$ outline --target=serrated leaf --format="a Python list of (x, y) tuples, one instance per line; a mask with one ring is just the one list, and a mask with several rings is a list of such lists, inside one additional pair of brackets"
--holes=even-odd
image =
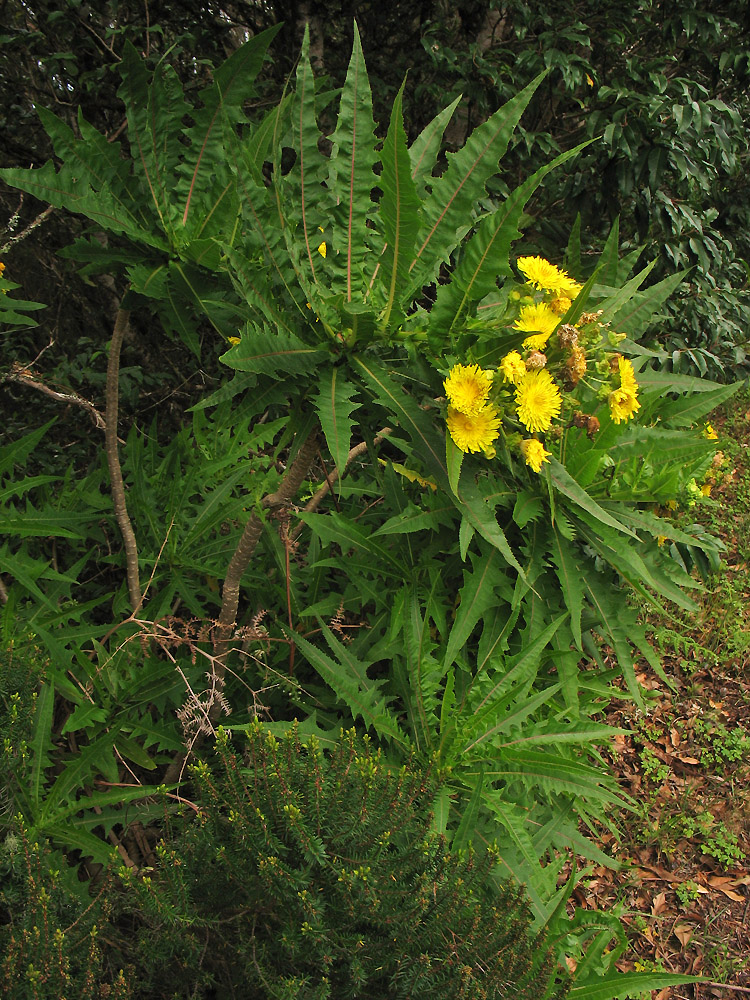
[(333, 144), (330, 161), (329, 185), (337, 204), (338, 227), (333, 231), (337, 249), (343, 256), (345, 272), (345, 301), (352, 301), (356, 289), (360, 288), (372, 233), (368, 231), (368, 219), (372, 211), (372, 190), (376, 182), (374, 168), (377, 158), (375, 151), (375, 128), (372, 111), (372, 98), (358, 28), (355, 21), (353, 48), (346, 79), (342, 92), (336, 128), (330, 139)]
[(300, 60), (297, 69), (297, 83), (293, 116), (293, 126), (297, 155), (297, 159), (290, 174), (290, 181), (296, 181), (298, 186), (299, 208), (299, 220), (302, 226), (305, 250), (305, 264), (309, 267), (311, 280), (317, 283), (316, 261), (320, 260), (317, 249), (320, 243), (318, 227), (322, 220), (319, 205), (321, 186), (321, 173), (325, 160), (320, 153), (318, 147), (320, 132), (317, 125), (314, 80), (309, 58), (309, 26), (306, 24)]
[[(649, 321), (654, 314), (684, 281), (689, 271), (680, 271), (664, 279), (650, 287), (646, 291), (635, 294), (614, 312), (609, 312), (605, 305), (605, 312), (619, 332), (635, 335), (642, 335), (648, 327)], [(640, 279), (642, 272), (634, 280)]]
[(624, 1000), (629, 997), (640, 995), (653, 990), (659, 990), (685, 984), (701, 982), (701, 977), (658, 972), (617, 972), (602, 976), (596, 976), (591, 984), (584, 984), (572, 987), (567, 995), (570, 1000)]
[(384, 681), (372, 681), (367, 674), (368, 664), (361, 661), (345, 646), (339, 642), (323, 622), (319, 620), (321, 629), (336, 659), (334, 659), (297, 633), (281, 625), (288, 638), (293, 641), (302, 654), (339, 698), (346, 703), (354, 719), (362, 718), (367, 726), (373, 728), (379, 737), (388, 737), (401, 746), (406, 748), (410, 743), (389, 708), (383, 693), (379, 690)]
[(576, 646), (582, 652), (582, 643), (581, 620), (584, 597), (584, 574), (582, 565), (575, 557), (576, 547), (561, 535), (553, 524), (551, 528), (551, 543), (552, 555), (556, 573), (562, 590), (563, 600), (570, 613), (571, 628)]
[[(200, 217), (196, 229), (199, 234), (206, 222), (215, 212), (218, 200), (223, 196), (226, 182), (219, 167), (225, 162), (223, 144), (223, 120), (231, 124), (244, 120), (243, 103), (255, 95), (254, 81), (262, 67), (268, 46), (281, 27), (280, 23), (254, 36), (234, 51), (226, 61), (214, 71), (214, 84), (199, 93), (201, 107), (190, 111), (193, 124), (183, 131), (189, 145), (179, 172), (184, 179), (177, 186), (177, 213), (183, 227), (188, 225), (191, 209), (195, 208)], [(218, 171), (218, 186), (209, 182)]]
[(382, 318), (385, 327), (391, 322), (397, 326), (403, 318), (402, 300), (407, 289), (410, 265), (420, 225), (420, 202), (412, 175), (406, 136), (403, 125), (402, 104), (403, 83), (393, 104), (388, 132), (385, 139), (381, 156), (382, 168), (380, 183), (383, 192), (379, 204), (379, 211), (387, 245), (380, 259), (379, 279), (385, 293), (386, 300)]
[(328, 357), (327, 353), (306, 344), (294, 335), (286, 332), (261, 328), (248, 324), (239, 343), (221, 356), (219, 360), (231, 368), (242, 371), (282, 378), (291, 374), (305, 374)]
[(341, 367), (334, 367), (320, 375), (320, 389), (314, 400), (329, 450), (341, 478), (344, 473), (350, 448), (351, 434), (353, 423), (350, 413), (360, 405), (352, 399), (359, 388), (346, 380), (346, 371)]
[(418, 237), (416, 254), (410, 268), (412, 272), (412, 293), (434, 279), (441, 264), (448, 261), (451, 253), (459, 243), (460, 232), (470, 218), (474, 203), (485, 195), (486, 182), (496, 171), (498, 162), (507, 148), (511, 135), (533, 94), (546, 74), (545, 71), (474, 131), (459, 152), (447, 155), (448, 167), (442, 176), (435, 181), (431, 193), (423, 203), (422, 210), (423, 223)]
[(634, 538), (638, 538), (632, 531), (605, 511), (576, 481), (554, 457), (549, 460), (549, 466), (546, 471), (552, 485), (564, 496), (598, 520)]
[(472, 571), (465, 570), (463, 576), (463, 584), (460, 590), (460, 603), (449, 635), (445, 654), (444, 665), (446, 669), (452, 665), (480, 619), (497, 601), (496, 590), (509, 590), (509, 584), (504, 574), (499, 552), (494, 549), (489, 552), (481, 554), (472, 553)]
[(423, 130), (409, 149), (411, 173), (418, 194), (421, 198), (425, 193), (426, 187), (434, 182), (432, 175), (442, 143), (442, 138), (446, 127), (461, 100), (460, 95), (447, 107), (440, 112)]
[(475, 234), (467, 243), (450, 281), (438, 286), (436, 298), (430, 314), (430, 322), (436, 324), (441, 331), (450, 335), (454, 328), (461, 324), (474, 305), (497, 289), (497, 278), (511, 274), (509, 256), (511, 244), (520, 237), (519, 225), (526, 203), (548, 173), (576, 155), (590, 143), (586, 142), (562, 154), (536, 172), (510, 194), (500, 206), (480, 223)]

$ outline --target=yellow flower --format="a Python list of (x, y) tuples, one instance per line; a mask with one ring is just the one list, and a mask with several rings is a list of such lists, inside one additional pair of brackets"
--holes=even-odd
[(567, 273), (549, 262), (545, 259), (537, 256), (520, 257), (517, 261), (517, 267), (524, 275), (528, 282), (540, 290), (556, 292), (563, 291), (563, 283), (570, 280)]
[(546, 430), (550, 427), (552, 419), (559, 416), (562, 402), (559, 389), (546, 369), (528, 373), (517, 385), (515, 396), (518, 418), (532, 433)]
[(705, 483), (700, 489), (703, 496), (708, 497), (711, 495), (712, 485), (714, 484), (709, 483)]
[(325, 242), (321, 242), (317, 249), (320, 254), (325, 259), (327, 255), (327, 247)]
[(526, 463), (534, 472), (539, 473), (544, 462), (549, 462), (549, 456), (551, 453), (546, 451), (542, 443), (534, 438), (521, 441), (520, 448), (524, 459)]
[(640, 407), (639, 403), (634, 392), (629, 389), (623, 387), (612, 391), (609, 395), (608, 399), (611, 417), (616, 424), (629, 420)]
[(460, 412), (449, 406), (447, 410), (447, 426), (452, 439), (459, 449), (464, 452), (484, 452), (487, 457), (494, 457), (495, 451), (492, 443), (496, 440), (501, 422), (496, 409), (492, 405), (488, 404), (475, 414), (469, 415)]
[(0, 262), (0, 275), (2, 275), (5, 269), (6, 265), (2, 262)]
[(231, 336), (227, 338), (229, 343), (233, 346), (235, 346), (240, 343), (241, 338), (239, 337), (237, 337)]
[(671, 499), (666, 501), (665, 505), (667, 509), (673, 511), (677, 510), (678, 504), (677, 499)]
[(638, 389), (638, 384), (636, 380), (632, 362), (621, 356), (618, 360), (618, 366), (621, 388), (629, 392), (633, 395), (637, 395)]
[(583, 285), (572, 278), (564, 272), (562, 272), (563, 276), (559, 286), (558, 292), (573, 301), (583, 289)]
[(568, 310), (573, 302), (567, 295), (559, 295), (549, 300), (548, 305), (558, 316), (564, 315)]
[(526, 375), (526, 367), (520, 354), (516, 351), (511, 351), (500, 362), (499, 369), (506, 381), (516, 386)]
[(534, 350), (540, 350), (544, 348), (549, 337), (557, 326), (559, 322), (559, 316), (545, 303), (529, 304), (521, 308), (518, 318), (514, 324), (514, 328), (523, 332), (534, 332), (538, 335), (526, 338), (523, 343), (524, 348)]
[(703, 433), (704, 437), (710, 440), (718, 440), (718, 435), (717, 433), (710, 423), (706, 423)]
[(667, 540), (667, 536), (662, 535), (658, 535), (657, 538), (657, 543), (659, 547), (663, 547), (665, 543), (668, 539)]
[(444, 382), (444, 389), (449, 402), (456, 411), (471, 416), (477, 413), (485, 406), (492, 383), (493, 372), (483, 370), (476, 364), (465, 366), (457, 363), (452, 368)]

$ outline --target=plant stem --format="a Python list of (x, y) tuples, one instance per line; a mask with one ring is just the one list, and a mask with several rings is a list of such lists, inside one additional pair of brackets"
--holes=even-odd
[[(222, 591), (222, 606), (218, 621), (217, 662), (215, 667), (218, 677), (223, 677), (231, 641), (231, 632), (236, 622), (241, 581), (253, 555), (262, 531), (263, 521), (259, 514), (254, 512), (245, 527), (228, 567)], [(277, 490), (263, 498), (260, 505), (262, 509), (275, 511), (288, 506), (298, 491), (312, 464), (318, 448), (318, 430), (314, 429), (300, 448), (294, 460), (285, 472)]]
[(115, 513), (123, 538), (126, 558), (128, 587), (131, 605), (134, 611), (141, 605), (142, 599), (138, 570), (138, 556), (137, 543), (127, 509), (124, 485), (118, 453), (117, 430), (119, 391), (119, 364), (122, 341), (129, 319), (130, 311), (119, 308), (117, 313), (110, 346), (106, 384), (106, 415), (105, 444)]

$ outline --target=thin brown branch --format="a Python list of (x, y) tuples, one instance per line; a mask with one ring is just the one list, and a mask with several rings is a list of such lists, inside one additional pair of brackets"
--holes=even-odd
[(26, 238), (35, 229), (45, 221), (54, 210), (54, 206), (50, 205), (37, 216), (26, 228), (16, 235), (9, 238), (0, 248), (0, 255), (4, 255), (11, 247)]
[[(303, 508), (303, 512), (313, 512), (318, 508), (325, 497), (330, 491), (339, 477), (339, 469), (334, 469), (328, 476)], [(368, 447), (367, 442), (361, 442), (349, 451), (345, 465), (345, 471), (354, 460), (367, 451)], [(393, 430), (389, 427), (384, 427), (372, 441), (375, 446), (379, 445)], [(291, 534), (291, 540), (295, 541), (303, 527), (301, 523)]]
[(117, 445), (117, 427), (119, 396), (119, 363), (122, 341), (129, 322), (129, 311), (119, 308), (117, 314), (110, 346), (106, 385), (106, 419), (105, 442), (115, 514), (123, 537), (126, 558), (128, 587), (131, 605), (135, 611), (142, 603), (142, 594), (139, 580), (137, 543), (127, 509), (124, 486)]
[(106, 432), (106, 423), (104, 418), (92, 403), (74, 393), (61, 392), (53, 389), (30, 374), (28, 369), (22, 368), (16, 363), (10, 373), (3, 377), (2, 381), (13, 382), (32, 388), (43, 393), (56, 401), (68, 404), (72, 404), (83, 408), (90, 414), (96, 427)]

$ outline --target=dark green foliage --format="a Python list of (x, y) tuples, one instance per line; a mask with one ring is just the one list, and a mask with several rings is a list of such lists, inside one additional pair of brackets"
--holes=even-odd
[[(181, 984), (175, 996), (213, 995), (193, 992), (199, 982), (212, 983), (219, 996), (307, 998), (467, 998), (564, 996), (567, 987), (554, 984), (552, 953), (542, 937), (529, 935), (530, 917), (519, 887), (496, 883), (491, 874), (497, 855), (448, 854), (443, 839), (430, 833), (428, 809), (433, 778), (410, 768), (395, 770), (368, 744), (347, 733), (325, 757), (313, 740), (305, 747), (295, 731), (276, 739), (259, 725), (248, 728), (249, 745), (242, 758), (233, 751), (226, 732), (220, 733), (214, 766), (202, 761), (192, 770), (202, 809), (159, 852), (161, 863), (148, 879), (126, 878), (139, 895), (147, 921), (139, 948), (151, 973), (148, 996), (165, 996), (163, 983)], [(155, 955), (174, 949), (175, 959), (160, 966)]]
[(52, 853), (46, 844), (32, 841), (21, 823), (17, 823), (14, 832), (8, 835), (0, 848), (0, 993), (8, 1000), (127, 1000), (135, 995), (126, 973), (117, 966), (111, 966), (104, 953), (110, 903), (103, 893), (106, 883), (93, 901), (88, 899), (85, 887), (61, 855)]

